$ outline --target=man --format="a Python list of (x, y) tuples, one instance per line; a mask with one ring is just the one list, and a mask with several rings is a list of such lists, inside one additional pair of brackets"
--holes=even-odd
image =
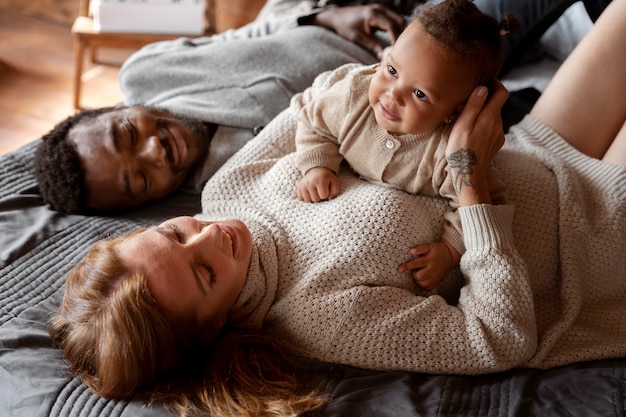
[[(256, 22), (241, 29), (195, 40), (183, 39), (149, 45), (135, 54), (124, 64), (120, 76), (122, 90), (126, 96), (125, 104), (140, 108), (101, 109), (76, 115), (64, 121), (44, 137), (35, 160), (37, 178), (42, 196), (52, 209), (65, 213), (121, 210), (140, 205), (162, 197), (181, 187), (187, 178), (187, 186), (198, 191), (219, 166), (284, 108), (294, 94), (305, 89), (319, 73), (349, 62), (374, 63), (384, 47), (375, 35), (378, 29), (387, 32), (392, 43), (404, 27), (404, 18), (381, 4), (313, 10), (300, 17), (289, 16)], [(480, 9), (499, 17), (505, 10), (521, 17), (521, 30), (506, 46), (509, 69), (574, 0), (548, 0), (544, 2), (477, 0)], [(297, 24), (323, 26), (342, 36), (318, 28), (297, 28)], [(158, 115), (149, 113), (159, 108)], [(183, 122), (178, 115), (188, 116)]]
[[(175, 41), (152, 44), (130, 57), (121, 70), (120, 79), (126, 107), (101, 109), (79, 113), (62, 122), (44, 137), (36, 153), (35, 167), (41, 195), (51, 208), (62, 213), (111, 211), (129, 208), (160, 198), (176, 190), (188, 179), (190, 187), (200, 190), (204, 181), (213, 174), (222, 163), (283, 109), (287, 108), (292, 96), (308, 87), (318, 74), (349, 62), (375, 63), (377, 59), (371, 52), (321, 27), (297, 27), (295, 17), (253, 23), (241, 29), (194, 40), (182, 38)], [(362, 31), (384, 30), (393, 41), (403, 28), (404, 20), (400, 15), (377, 5), (332, 9), (307, 17), (316, 26), (348, 25)], [(381, 45), (372, 52), (382, 52)]]

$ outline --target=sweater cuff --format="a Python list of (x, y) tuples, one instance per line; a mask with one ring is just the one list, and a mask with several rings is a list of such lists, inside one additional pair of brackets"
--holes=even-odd
[(515, 248), (512, 228), (514, 211), (514, 206), (510, 205), (500, 205), (478, 204), (476, 205), (459, 207), (458, 211), (461, 220), (465, 244), (467, 251), (495, 248), (505, 250)]
[(302, 152), (297, 152), (295, 160), (296, 166), (304, 176), (311, 169), (317, 167), (324, 167), (329, 169), (335, 173), (335, 175), (339, 175), (340, 171), (340, 166), (343, 159), (340, 155), (334, 157), (312, 153)]
[(444, 227), (444, 232), (441, 239), (444, 239), (458, 251), (461, 255), (465, 253), (466, 249), (463, 237), (457, 230), (450, 226), (451, 227)]

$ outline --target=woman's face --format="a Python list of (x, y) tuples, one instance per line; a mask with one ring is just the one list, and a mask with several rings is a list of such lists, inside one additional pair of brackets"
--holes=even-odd
[(160, 308), (177, 323), (214, 323), (222, 325), (242, 289), (246, 279), (252, 250), (252, 237), (244, 223), (238, 220), (228, 220), (216, 222), (203, 222), (191, 217), (179, 217), (167, 221), (158, 226), (150, 228), (125, 240), (119, 248), (119, 255), (123, 263), (132, 270), (142, 272), (147, 278), (149, 286)]

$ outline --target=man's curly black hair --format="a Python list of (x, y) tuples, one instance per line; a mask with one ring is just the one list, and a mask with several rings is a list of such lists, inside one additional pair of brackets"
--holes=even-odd
[(84, 213), (88, 211), (86, 190), (84, 178), (84, 169), (81, 165), (78, 153), (75, 144), (69, 141), (68, 135), (71, 129), (78, 124), (87, 123), (92, 119), (102, 114), (115, 110), (114, 106), (90, 110), (85, 110), (69, 117), (59, 123), (49, 132), (42, 137), (42, 141), (36, 152), (34, 162), (36, 179), (38, 183), (40, 193), (47, 204), (54, 210), (63, 214)]

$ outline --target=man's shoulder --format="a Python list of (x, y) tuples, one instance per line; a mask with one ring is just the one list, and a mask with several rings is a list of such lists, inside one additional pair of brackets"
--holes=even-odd
[(320, 74), (315, 80), (312, 87), (317, 90), (323, 91), (333, 88), (339, 88), (360, 89), (364, 86), (367, 86), (378, 64), (368, 65), (357, 63), (349, 63), (341, 66), (336, 69)]
[(329, 90), (335, 90), (339, 89), (347, 83), (347, 88), (349, 89), (354, 77), (362, 77), (369, 72), (373, 73), (377, 64), (373, 64), (369, 65), (357, 63), (347, 63), (335, 69), (324, 72), (317, 76), (310, 87), (306, 89), (303, 93), (296, 94), (292, 100), (291, 105), (292, 110), (297, 114), (302, 107), (313, 100), (329, 94)]

